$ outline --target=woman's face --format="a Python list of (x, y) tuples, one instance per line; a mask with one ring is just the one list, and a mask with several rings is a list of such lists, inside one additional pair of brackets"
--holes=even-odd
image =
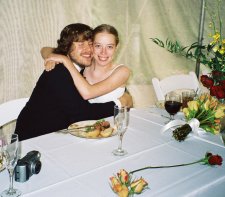
[(103, 66), (108, 64), (112, 62), (113, 56), (116, 50), (116, 45), (115, 36), (106, 32), (101, 32), (103, 33), (97, 33), (94, 38), (93, 45), (93, 56), (97, 64), (101, 65)]

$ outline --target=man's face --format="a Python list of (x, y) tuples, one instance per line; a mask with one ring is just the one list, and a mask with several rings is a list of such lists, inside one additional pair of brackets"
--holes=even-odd
[(92, 40), (89, 40), (85, 41), (73, 42), (73, 43), (70, 50), (69, 54), (68, 54), (71, 60), (76, 64), (82, 67), (90, 66), (92, 61)]

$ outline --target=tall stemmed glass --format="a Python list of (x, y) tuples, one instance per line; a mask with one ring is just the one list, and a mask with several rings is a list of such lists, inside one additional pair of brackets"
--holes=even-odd
[(117, 149), (113, 150), (113, 154), (117, 156), (122, 156), (128, 153), (127, 152), (127, 151), (122, 148), (122, 144), (124, 133), (126, 132), (129, 122), (129, 112), (127, 107), (121, 107), (115, 106), (114, 109), (114, 125), (118, 135), (119, 139), (119, 145)]
[(165, 97), (165, 108), (168, 113), (169, 113), (170, 117), (170, 121), (173, 120), (174, 120), (174, 116), (180, 109), (182, 105), (181, 99), (181, 95), (177, 94), (174, 92), (169, 92), (171, 93), (167, 93)]
[(18, 190), (13, 188), (14, 169), (17, 163), (18, 157), (18, 136), (17, 134), (7, 135), (3, 147), (3, 156), (5, 160), (5, 164), (7, 169), (9, 173), (10, 182), (9, 189), (5, 190), (1, 193), (1, 197), (16, 197), (21, 195), (21, 191)]

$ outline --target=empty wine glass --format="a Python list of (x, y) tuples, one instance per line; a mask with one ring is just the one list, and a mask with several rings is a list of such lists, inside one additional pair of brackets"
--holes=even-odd
[(181, 95), (177, 94), (174, 92), (169, 92), (171, 93), (167, 93), (165, 97), (165, 108), (167, 112), (168, 112), (170, 116), (170, 120), (168, 121), (174, 120), (174, 116), (180, 109), (182, 105), (181, 99)]
[(3, 148), (2, 146), (3, 152), (3, 156), (5, 160), (5, 165), (9, 173), (10, 182), (9, 189), (4, 190), (1, 194), (1, 197), (17, 197), (21, 195), (21, 191), (17, 190), (19, 189), (14, 189), (13, 186), (14, 169), (17, 163), (18, 157), (18, 135), (16, 134), (10, 134), (12, 135), (7, 135), (4, 141)]
[(115, 106), (114, 109), (114, 125), (117, 132), (118, 138), (119, 136), (119, 144), (118, 148), (113, 151), (113, 154), (117, 156), (122, 156), (128, 153), (127, 152), (127, 151), (123, 149), (122, 148), (122, 144), (124, 133), (126, 132), (129, 122), (129, 112), (127, 107), (121, 107)]

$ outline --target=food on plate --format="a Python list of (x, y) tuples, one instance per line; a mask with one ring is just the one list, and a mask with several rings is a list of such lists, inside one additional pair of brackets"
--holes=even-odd
[(84, 136), (86, 134), (87, 137), (94, 138), (98, 137), (100, 133), (100, 130), (96, 129), (92, 130), (91, 130), (87, 132), (84, 132)]
[(114, 130), (111, 126), (110, 128), (110, 122), (103, 119), (100, 120), (96, 121), (95, 120), (92, 124), (92, 121), (85, 121), (86, 124), (83, 123), (85, 122), (76, 123), (69, 126), (69, 129), (78, 129), (73, 131), (72, 131), (69, 133), (83, 137), (90, 138), (97, 138), (108, 137), (112, 135)]
[(111, 127), (109, 128), (108, 128), (100, 132), (100, 135), (104, 137), (108, 137), (112, 135), (113, 131), (113, 128)]

